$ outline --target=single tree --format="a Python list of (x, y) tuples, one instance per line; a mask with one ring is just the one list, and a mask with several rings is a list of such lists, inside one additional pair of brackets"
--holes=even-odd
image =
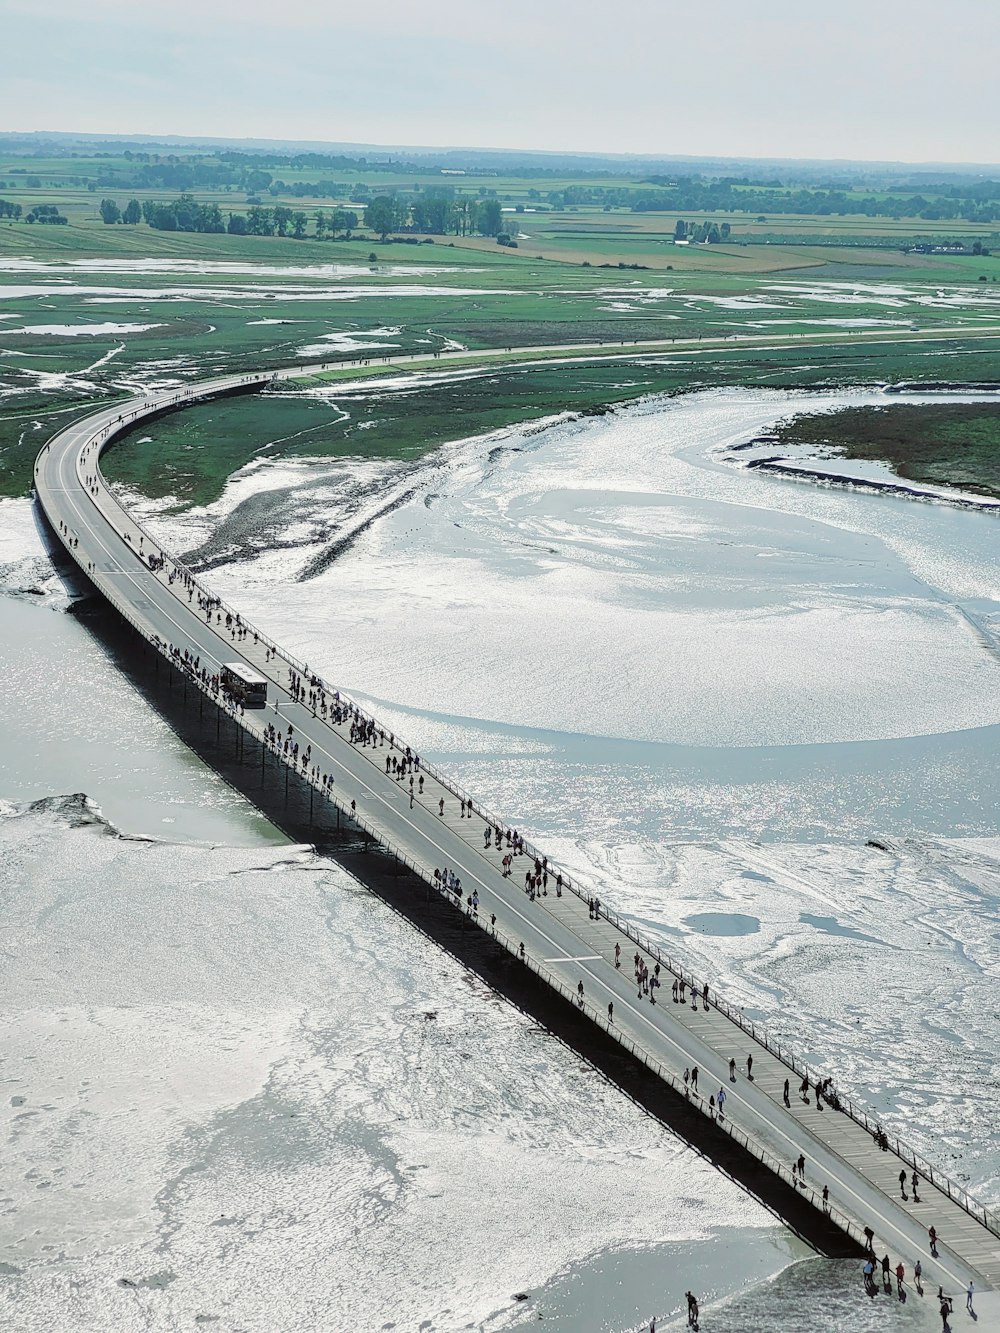
[(500, 234), (502, 227), (502, 212), (499, 200), (486, 198), (477, 204), (475, 220), (476, 228), (481, 235), (495, 237)]
[(130, 200), (122, 214), (122, 221), (126, 224), (131, 225), (135, 225), (140, 222), (142, 215), (141, 207), (138, 200), (134, 198)]
[(275, 228), (270, 209), (253, 206), (248, 210), (247, 221), (247, 230), (248, 234), (259, 236), (273, 236)]
[(107, 198), (103, 198), (100, 204), (100, 212), (103, 222), (109, 225), (117, 223), (121, 220), (121, 213), (117, 204), (114, 200)]
[(377, 196), (365, 207), (364, 218), (365, 225), (378, 234), (383, 242), (392, 230), (399, 226), (405, 214), (405, 207), (401, 210), (401, 206), (393, 196)]
[(345, 234), (345, 238), (349, 238), (353, 229), (357, 228), (359, 221), (357, 213), (353, 211), (337, 208), (333, 212), (330, 224), (331, 231), (334, 239), (340, 231)]

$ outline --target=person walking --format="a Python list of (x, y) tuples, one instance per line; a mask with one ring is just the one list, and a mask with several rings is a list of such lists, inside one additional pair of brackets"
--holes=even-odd
[(783, 1100), (786, 1108), (790, 1108), (790, 1084), (789, 1079), (786, 1078), (784, 1082), (783, 1093)]
[(899, 1183), (902, 1201), (907, 1201), (908, 1197), (905, 1188), (907, 1176), (905, 1169), (902, 1169), (899, 1174)]
[(613, 1011), (614, 1007), (613, 1002), (609, 1002), (608, 1007), (608, 1018), (609, 1024), (613, 1024)]
[(937, 1246), (937, 1236), (936, 1229), (933, 1225), (928, 1228), (928, 1234), (931, 1257), (938, 1257)]
[(829, 1204), (829, 1186), (824, 1184), (822, 1192), (822, 1204), (824, 1212), (829, 1213), (830, 1209)]
[(691, 1076), (692, 1088), (696, 1093), (698, 1089), (698, 1080), (699, 1070), (697, 1065), (692, 1068)]
[(729, 1061), (729, 1076), (731, 1084), (736, 1082), (736, 1065), (735, 1058), (731, 1057)]
[(885, 1254), (881, 1262), (883, 1285), (887, 1290), (891, 1290), (890, 1263), (889, 1256)]
[(900, 1299), (904, 1299), (903, 1286), (905, 1271), (903, 1263), (900, 1261), (897, 1265), (895, 1272), (897, 1288), (897, 1293)]
[(967, 1288), (966, 1299), (966, 1308), (970, 1313), (974, 1313), (973, 1308), (974, 1286), (974, 1282), (970, 1280)]
[(753, 1061), (753, 1055), (749, 1053), (746, 1059), (747, 1073), (748, 1080), (753, 1081), (752, 1071)]
[(920, 1178), (916, 1170), (914, 1170), (911, 1177), (911, 1188), (914, 1202), (920, 1202), (918, 1194), (918, 1186)]
[(716, 1100), (720, 1119), (724, 1117), (724, 1104), (727, 1095), (723, 1086), (720, 1085)]
[(919, 1258), (916, 1262), (914, 1270), (914, 1282), (916, 1289), (919, 1294), (922, 1294), (921, 1280), (922, 1278), (922, 1264)]

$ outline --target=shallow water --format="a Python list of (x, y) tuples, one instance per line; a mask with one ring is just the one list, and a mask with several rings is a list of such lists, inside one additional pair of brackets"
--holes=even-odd
[[(995, 763), (1000, 732), (1000, 549), (996, 516), (892, 497), (795, 484), (741, 470), (726, 461), (733, 446), (795, 410), (877, 400), (871, 392), (819, 396), (726, 390), (647, 404), (600, 419), (471, 442), (428, 471), (414, 498), (368, 528), (348, 552), (315, 578), (316, 544), (270, 552), (212, 571), (212, 583), (338, 685), (354, 692), (389, 724), (646, 929), (666, 933), (690, 961), (868, 1104), (929, 1157), (992, 1199), (1000, 1198), (1000, 1159), (991, 1126), (992, 996), (1000, 971), (995, 938), (984, 926), (1000, 900), (1000, 790)], [(269, 483), (266, 464), (237, 479), (215, 512), (238, 537), (244, 487), (260, 501)], [(310, 465), (299, 460), (298, 481), (276, 468), (285, 514), (316, 503)], [(687, 918), (718, 913), (757, 917), (761, 929), (748, 936), (698, 929)], [(874, 1020), (887, 1040), (874, 1051), (857, 1033)], [(166, 522), (167, 541), (183, 543), (184, 519)]]
[(4, 743), (0, 750), (0, 798), (28, 801), (63, 792), (87, 792), (112, 821), (135, 834), (168, 839), (183, 827), (185, 839), (245, 846), (282, 839), (272, 826), (200, 761), (122, 676), (82, 623), (56, 610), (0, 596), (0, 672), (11, 707), (4, 725)]
[[(177, 846), (123, 842), (63, 803), (0, 816), (7, 939), (4, 1077), (11, 1089), (1, 1239), (18, 1328), (169, 1329), (202, 1317), (253, 1329), (373, 1328), (498, 1329), (543, 1321), (584, 1333), (672, 1324), (687, 1286), (699, 1289), (705, 1330), (933, 1328), (937, 1318), (924, 1302), (863, 1301), (855, 1267), (812, 1261), (767, 1214), (330, 865), (300, 849), (268, 849), (266, 829), (176, 743), (68, 616), (46, 574), (16, 507), (4, 509), (3, 562), (6, 669), (27, 709), (3, 790), (19, 796), (87, 789), (129, 831), (175, 833)], [(775, 415), (775, 400), (719, 395), (682, 403), (673, 419), (642, 410), (608, 421), (455, 449), (416, 499), (379, 523), (322, 577), (296, 582), (314, 546), (249, 560), (211, 575), (218, 588), (336, 679), (383, 700), (386, 715), (646, 927), (670, 935), (694, 967), (896, 1118), (940, 1162), (989, 1191), (998, 1170), (989, 1077), (997, 944), (982, 924), (995, 913), (1000, 862), (995, 766), (996, 533), (967, 514), (793, 486), (737, 473), (712, 453)], [(876, 1011), (881, 1039), (874, 1052), (856, 1033)], [(305, 465), (285, 495), (315, 498)], [(189, 839), (244, 843), (207, 852)], [(123, 764), (123, 737), (143, 742)]]
[[(806, 1253), (763, 1209), (650, 1120), (585, 1064), (324, 859), (303, 848), (212, 848), (121, 839), (81, 800), (54, 799), (30, 810), (0, 806), (0, 849), (5, 926), (2, 1077), (5, 1142), (0, 1249), (7, 1317), (18, 1330), (173, 1330), (201, 1319), (250, 1330), (502, 1328), (521, 1311), (515, 1293), (546, 1289), (556, 1274), (610, 1250), (607, 1278), (589, 1279), (603, 1314), (570, 1323), (582, 1333), (630, 1323), (618, 1287), (662, 1309), (679, 1283), (706, 1275), (694, 1251), (726, 1251), (728, 1268), (710, 1284), (720, 1300)], [(545, 1292), (545, 1310), (574, 1309), (572, 1292)]]
[[(515, 432), (455, 451), (445, 472), (436, 458), (415, 498), (378, 522), (323, 575), (301, 579), (318, 552), (304, 548), (269, 552), (211, 574), (220, 588), (239, 587), (244, 605), (341, 685), (363, 696), (418, 745), (456, 764), (481, 795), (514, 818), (560, 828), (620, 826), (631, 835), (856, 838), (879, 832), (982, 836), (1000, 831), (997, 783), (980, 780), (1000, 736), (1000, 549), (996, 516), (789, 483), (736, 469), (723, 461), (729, 445), (818, 400), (813, 396), (733, 391), (699, 394), (529, 435)], [(285, 516), (337, 506), (337, 471), (298, 459), (295, 475), (284, 465), (248, 468), (211, 516), (244, 555), (239, 528), (244, 499), (273, 489)], [(835, 407), (845, 395), (820, 395), (819, 403)], [(184, 544), (183, 521), (165, 536)], [(408, 487), (421, 478), (400, 468)]]

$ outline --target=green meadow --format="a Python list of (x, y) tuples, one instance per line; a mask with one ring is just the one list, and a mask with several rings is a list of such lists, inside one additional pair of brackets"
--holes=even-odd
[[(177, 508), (210, 504), (220, 497), (229, 476), (252, 460), (339, 457), (417, 459), (444, 443), (562, 413), (590, 414), (649, 395), (725, 386), (819, 389), (866, 383), (915, 382), (941, 374), (941, 348), (932, 344), (900, 344), (876, 348), (859, 346), (772, 348), (755, 351), (716, 349), (702, 356), (645, 355), (550, 364), (480, 365), (473, 372), (429, 366), (421, 372), (378, 366), (359, 384), (353, 371), (307, 377), (298, 393), (292, 385), (258, 395), (199, 405), (132, 432), (104, 457), (106, 474), (152, 498), (175, 500)], [(998, 342), (957, 346), (948, 357), (948, 379), (953, 382), (977, 382), (983, 374), (984, 358), (997, 356)]]
[[(441, 443), (558, 412), (594, 411), (650, 393), (677, 392), (712, 384), (787, 385), (1000, 380), (993, 330), (1000, 330), (1000, 256), (902, 253), (915, 235), (991, 239), (997, 225), (893, 218), (725, 215), (734, 231), (729, 244), (677, 246), (674, 212), (539, 205), (537, 179), (489, 177), (488, 188), (526, 210), (511, 216), (523, 234), (515, 250), (486, 237), (324, 240), (169, 231), (101, 222), (98, 204), (106, 192), (127, 203), (130, 189), (88, 190), (93, 173), (117, 170), (116, 161), (84, 157), (24, 161), (13, 179), (11, 162), (0, 162), (0, 195), (29, 209), (46, 202), (62, 210), (66, 226), (0, 220), (0, 495), (27, 493), (35, 451), (54, 427), (95, 402), (226, 371), (367, 358), (368, 389), (353, 392), (350, 406), (333, 406), (339, 386), (359, 373), (346, 370), (280, 393), (201, 408), (154, 424), (152, 446), (131, 439), (109, 455), (108, 470), (152, 494), (203, 505), (218, 496), (227, 476), (263, 449), (271, 456), (382, 455), (411, 458)], [(379, 364), (382, 356), (431, 353), (452, 348), (513, 350), (458, 371), (430, 359), (423, 374)], [(605, 362), (559, 364), (559, 348), (607, 342)], [(197, 200), (245, 213), (246, 197), (231, 189), (193, 190)], [(351, 179), (380, 190), (393, 184), (384, 172), (351, 173)], [(311, 216), (330, 199), (284, 201)], [(676, 340), (677, 352), (634, 348), (647, 340)], [(580, 182), (553, 176), (543, 189), (562, 192)], [(472, 177), (455, 188), (481, 192), (485, 183)], [(398, 188), (420, 184), (401, 171)]]
[(828, 414), (803, 415), (781, 424), (773, 434), (781, 443), (812, 444), (851, 459), (888, 461), (900, 476), (918, 482), (959, 487), (1000, 499), (1000, 402), (993, 404), (946, 403), (924, 406), (895, 403), (879, 407), (851, 408)]

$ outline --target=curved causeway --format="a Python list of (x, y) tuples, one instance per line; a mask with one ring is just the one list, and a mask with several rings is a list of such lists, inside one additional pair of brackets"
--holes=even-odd
[[(460, 878), (463, 898), (455, 906), (546, 983), (552, 991), (624, 1046), (647, 1072), (711, 1121), (714, 1138), (750, 1154), (799, 1207), (815, 1209), (816, 1233), (828, 1232), (827, 1251), (858, 1254), (870, 1227), (879, 1253), (887, 1252), (911, 1272), (918, 1257), (924, 1262), (924, 1282), (956, 1293), (969, 1283), (1000, 1287), (1000, 1232), (996, 1217), (896, 1140), (880, 1150), (871, 1121), (841, 1093), (838, 1110), (794, 1095), (809, 1070), (713, 993), (693, 1005), (671, 1001), (672, 981), (694, 988), (695, 978), (602, 904), (597, 915), (566, 875), (556, 893), (557, 867), (546, 861), (549, 892), (530, 897), (516, 881), (541, 853), (530, 847), (514, 860), (514, 876), (505, 875), (501, 860), (512, 852), (505, 822), (419, 759), (407, 772), (423, 779), (416, 789), (390, 775), (386, 755), (402, 760), (409, 751), (386, 732), (383, 744), (360, 742), (361, 730), (380, 738), (379, 724), (231, 609), (143, 528), (110, 491), (100, 471), (100, 453), (135, 422), (214, 397), (253, 392), (280, 378), (296, 378), (319, 369), (358, 367), (358, 362), (218, 378), (104, 407), (56, 433), (35, 460), (36, 497), (55, 534), (89, 580), (135, 631), (267, 753), (396, 857), (427, 885), (442, 892), (435, 870), (446, 866)], [(243, 711), (219, 691), (218, 678), (224, 663), (238, 662), (267, 679), (267, 707)], [(635, 955), (665, 982), (654, 1002), (633, 982)], [(898, 1197), (900, 1170), (920, 1174), (920, 1198), (904, 1204)], [(1000, 1296), (988, 1290), (979, 1304), (982, 1310), (1000, 1326)], [(941, 1239), (938, 1258), (928, 1256), (927, 1231), (933, 1225)], [(725, 1117), (718, 1117), (710, 1094), (726, 1088)], [(802, 1154), (808, 1165), (802, 1180), (790, 1168)], [(698, 1088), (689, 1087), (683, 1072), (698, 1066)], [(301, 751), (284, 753), (290, 728)], [(782, 1095), (786, 1078), (793, 1088), (789, 1106)], [(742, 1072), (753, 1056), (753, 1079)], [(730, 1059), (740, 1070), (731, 1082)]]

